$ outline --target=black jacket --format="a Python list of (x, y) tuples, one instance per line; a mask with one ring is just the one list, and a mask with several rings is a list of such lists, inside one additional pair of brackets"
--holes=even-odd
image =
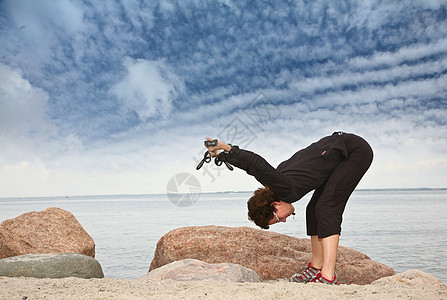
[(224, 160), (254, 176), (260, 183), (270, 188), (278, 199), (290, 203), (297, 201), (309, 192), (319, 187), (325, 183), (335, 168), (340, 162), (348, 157), (348, 153), (344, 142), (341, 135), (334, 133), (333, 135), (325, 137), (307, 147), (297, 152), (289, 159), (279, 164), (276, 169), (269, 164), (266, 160), (259, 155), (253, 152), (241, 149), (237, 146), (232, 146), (232, 150), (228, 153), (223, 153), (219, 154), (219, 159)]

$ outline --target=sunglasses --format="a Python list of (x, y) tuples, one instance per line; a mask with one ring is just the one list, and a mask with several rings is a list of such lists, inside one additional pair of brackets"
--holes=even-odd
[[(277, 216), (275, 212), (273, 212), (274, 215), (277, 220), (277, 223), (281, 222), (281, 221), (278, 216)], [(295, 213), (294, 212), (290, 214), (294, 217), (292, 218), (295, 219)]]

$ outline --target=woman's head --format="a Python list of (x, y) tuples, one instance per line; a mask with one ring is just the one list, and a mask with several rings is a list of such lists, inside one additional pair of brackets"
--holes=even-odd
[(294, 207), (289, 203), (284, 202), (280, 200), (274, 195), (273, 191), (266, 187), (257, 189), (247, 203), (248, 209), (248, 215), (249, 219), (253, 221), (256, 225), (264, 229), (269, 229), (269, 225), (279, 222), (285, 222), (287, 217), (294, 213)]

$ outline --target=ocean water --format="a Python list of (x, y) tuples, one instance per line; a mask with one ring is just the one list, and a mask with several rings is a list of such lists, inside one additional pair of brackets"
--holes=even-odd
[[(100, 263), (107, 278), (138, 278), (147, 273), (154, 254), (157, 241), (166, 233), (179, 227), (213, 225), (236, 227), (245, 226), (256, 228), (254, 224), (247, 219), (246, 202), (252, 193), (239, 192), (237, 193), (203, 193), (195, 196), (193, 205), (183, 207), (176, 205), (165, 195), (81, 196), (77, 197), (23, 198), (0, 199), (0, 222), (30, 211), (38, 211), (51, 207), (57, 207), (71, 211), (96, 243), (96, 258)], [(361, 190), (353, 192), (345, 211), (340, 244), (365, 253), (373, 259), (391, 267), (398, 273), (410, 269), (420, 269), (447, 283), (447, 190)], [(294, 220), (290, 217), (287, 223), (272, 225), (269, 230), (296, 237), (305, 238), (305, 208), (310, 196), (309, 194), (294, 204), (297, 213)]]

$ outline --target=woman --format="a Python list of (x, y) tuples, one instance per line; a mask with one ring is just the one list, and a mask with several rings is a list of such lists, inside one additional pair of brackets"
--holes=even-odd
[(219, 140), (216, 146), (209, 146), (208, 150), (212, 157), (216, 157), (246, 171), (250, 175), (254, 176), (265, 187), (256, 190), (248, 202), (248, 213), (249, 219), (262, 228), (268, 229), (270, 225), (280, 222), (286, 222), (287, 217), (295, 213), (292, 204), (300, 199), (309, 192), (315, 190), (306, 208), (306, 217), (307, 235), (311, 237), (312, 253), (312, 260), (304, 271), (293, 275), (290, 280), (296, 282), (318, 282), (334, 285), (338, 283), (335, 271), (336, 259), (341, 229), (342, 217), (347, 201), (357, 185), (372, 163), (373, 155), (372, 149), (364, 139), (356, 135), (342, 132), (336, 132), (326, 137), (297, 152), (289, 159), (281, 163), (277, 168), (273, 168), (267, 161), (257, 154), (223, 142)]

